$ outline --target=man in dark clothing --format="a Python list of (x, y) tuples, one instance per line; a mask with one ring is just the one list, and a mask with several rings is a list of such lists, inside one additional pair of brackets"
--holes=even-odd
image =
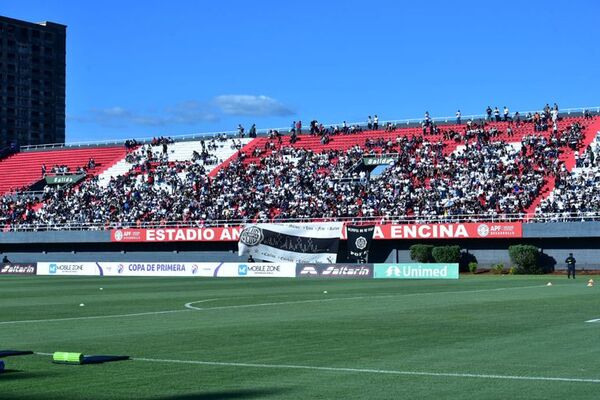
[(9, 264), (10, 262), (10, 261), (7, 256), (8, 255), (4, 255), (2, 259), (2, 262), (0, 263), (5, 264)]
[(569, 280), (572, 274), (573, 279), (575, 279), (575, 269), (576, 261), (572, 253), (569, 253), (569, 257), (566, 258), (565, 262), (567, 265), (568, 274), (568, 278)]

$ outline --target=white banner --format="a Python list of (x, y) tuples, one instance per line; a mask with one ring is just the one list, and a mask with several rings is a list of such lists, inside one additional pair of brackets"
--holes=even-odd
[(213, 276), (214, 271), (220, 263), (191, 263), (183, 262), (179, 263), (175, 262), (120, 262), (99, 262), (99, 266), (105, 276), (152, 276), (175, 277), (184, 277), (201, 276), (208, 277)]
[(213, 276), (218, 277), (296, 277), (296, 263), (222, 263), (215, 271)]
[(38, 263), (37, 274), (42, 275), (102, 276), (134, 276), (139, 277), (143, 276), (154, 277), (296, 277), (296, 263), (229, 263), (207, 262), (192, 263), (186, 262), (179, 263), (165, 262), (83, 262), (79, 263), (71, 262), (56, 262), (54, 263)]
[(101, 269), (97, 263), (91, 262), (41, 262), (37, 264), (37, 275), (59, 275), (98, 276), (102, 275)]
[(246, 226), (241, 233), (238, 245), (238, 252), (241, 257), (250, 255), (256, 260), (278, 262), (307, 263), (335, 263), (337, 259), (337, 252), (343, 224), (338, 222), (320, 223), (255, 224)]

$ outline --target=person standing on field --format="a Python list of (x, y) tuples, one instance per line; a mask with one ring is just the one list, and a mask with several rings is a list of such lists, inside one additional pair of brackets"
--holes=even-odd
[(575, 270), (576, 260), (573, 256), (573, 253), (569, 253), (569, 255), (566, 259), (565, 262), (567, 265), (568, 274), (568, 278), (569, 280), (572, 274), (573, 279), (575, 279)]

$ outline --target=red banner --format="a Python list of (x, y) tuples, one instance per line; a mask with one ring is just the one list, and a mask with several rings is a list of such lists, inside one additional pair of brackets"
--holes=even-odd
[(169, 228), (147, 229), (124, 229), (111, 231), (111, 242), (176, 242), (181, 241), (188, 242), (192, 241), (209, 242), (214, 242), (223, 241), (228, 242), (233, 241), (237, 242), (241, 231), (242, 227), (237, 226), (225, 228), (224, 227), (206, 228)]
[(472, 239), (483, 238), (487, 239), (500, 238), (522, 238), (522, 223), (518, 222), (514, 223), (462, 223), (440, 224), (418, 224), (386, 225), (376, 226), (373, 239)]
[[(475, 239), (522, 238), (522, 223), (518, 222), (510, 223), (503, 222), (493, 223), (460, 223), (438, 224), (411, 224), (395, 225), (389, 224), (376, 226), (373, 237), (376, 240), (411, 239)], [(243, 227), (234, 227), (202, 228), (169, 228), (147, 229), (124, 229), (111, 231), (111, 242), (175, 242), (182, 241), (187, 242), (191, 241), (208, 242), (237, 242), (241, 231)], [(346, 239), (344, 228), (341, 239)]]

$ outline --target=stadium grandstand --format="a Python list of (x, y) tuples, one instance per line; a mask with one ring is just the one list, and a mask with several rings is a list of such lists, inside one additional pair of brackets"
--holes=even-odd
[[(0, 161), (0, 190), (4, 194), (0, 216), (4, 230), (99, 229), (130, 227), (198, 226), (253, 222), (329, 220), (427, 221), (442, 220), (470, 221), (511, 219), (536, 220), (584, 218), (594, 216), (596, 202), (585, 201), (586, 197), (572, 197), (566, 188), (581, 185), (590, 188), (581, 195), (595, 197), (595, 168), (600, 148), (595, 136), (600, 129), (600, 119), (590, 113), (553, 115), (547, 107), (540, 112), (501, 119), (466, 119), (461, 125), (425, 120), (418, 126), (405, 127), (395, 122), (386, 122), (376, 129), (357, 124), (325, 127), (314, 120), (307, 132), (272, 130), (257, 138), (229, 137), (225, 134), (198, 140), (159, 138), (146, 142), (129, 141), (118, 146), (88, 145), (83, 149), (74, 145), (46, 150), (41, 146), (27, 148)], [(47, 178), (85, 175), (84, 179), (55, 184)]]
[(251, 130), (248, 138), (243, 131), (172, 138), (164, 137), (115, 143), (89, 143), (24, 147), (0, 160), (0, 219), (5, 237), (12, 232), (34, 232), (112, 231), (126, 229), (141, 229), (235, 227), (252, 222), (304, 222), (343, 221), (348, 223), (409, 224), (496, 222), (506, 221), (523, 223), (597, 221), (600, 186), (598, 170), (600, 119), (597, 108), (560, 110), (548, 105), (538, 111), (499, 115), (462, 116), (457, 119), (425, 117), (421, 120), (392, 121), (326, 125), (315, 120), (303, 131), (299, 125), (287, 129)]

